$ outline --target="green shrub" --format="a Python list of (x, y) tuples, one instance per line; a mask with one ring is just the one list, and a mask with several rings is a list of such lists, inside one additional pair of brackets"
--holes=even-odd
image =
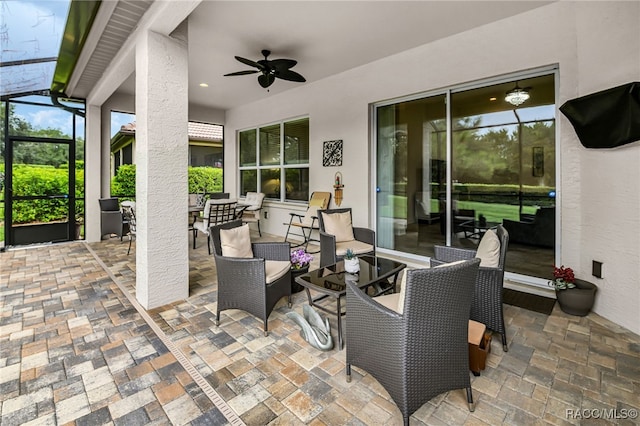
[(222, 192), (223, 188), (223, 169), (210, 167), (188, 167), (188, 181), (189, 193), (210, 192)]
[[(223, 178), (223, 170), (219, 168), (207, 167), (188, 167), (188, 193), (215, 192), (222, 192), (223, 186), (222, 182)], [(135, 198), (136, 191), (135, 184), (135, 176), (136, 170), (135, 165), (121, 165), (111, 183), (111, 195), (123, 198)]]
[(136, 170), (135, 165), (121, 165), (118, 169), (116, 175), (112, 178), (111, 185), (111, 195), (119, 197), (135, 197), (136, 191), (135, 182)]

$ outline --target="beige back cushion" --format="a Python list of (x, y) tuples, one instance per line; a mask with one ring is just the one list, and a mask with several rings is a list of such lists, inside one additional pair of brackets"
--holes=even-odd
[[(404, 303), (405, 299), (407, 278), (408, 273), (407, 272), (414, 268), (406, 268), (403, 273), (400, 284), (400, 289), (398, 303), (396, 311), (401, 314), (403, 313)], [(441, 264), (435, 267), (443, 267), (450, 266), (465, 262), (464, 260), (455, 261), (450, 263)]]
[(495, 268), (499, 266), (500, 254), (500, 241), (495, 231), (493, 230), (487, 230), (480, 242), (475, 256), (481, 259), (480, 267), (491, 267)]
[(243, 203), (250, 206), (246, 210), (255, 210), (261, 208), (262, 206), (265, 195), (264, 193), (251, 192), (247, 192), (246, 197)]
[(249, 224), (230, 229), (220, 229), (220, 236), (222, 255), (226, 257), (249, 258), (253, 258), (252, 246), (251, 245)]
[(331, 214), (321, 213), (326, 233), (336, 236), (336, 242), (343, 242), (355, 240), (352, 224), (350, 211), (341, 213), (333, 213)]
[(406, 286), (408, 271), (413, 268), (406, 268), (403, 272), (402, 277), (400, 283), (400, 289), (398, 303), (396, 311), (401, 314), (403, 313), (405, 295), (406, 293)]

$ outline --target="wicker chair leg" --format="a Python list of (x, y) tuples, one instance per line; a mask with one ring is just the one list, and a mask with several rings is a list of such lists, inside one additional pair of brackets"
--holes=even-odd
[(502, 339), (503, 349), (504, 352), (508, 352), (508, 348), (506, 335), (506, 331), (501, 334)]
[(194, 226), (193, 231), (193, 249), (197, 248), (196, 247), (197, 230)]
[(473, 401), (472, 390), (471, 386), (470, 388), (466, 388), (467, 399), (469, 406), (469, 408), (470, 412), (474, 412), (475, 408), (475, 405)]
[(207, 235), (207, 242), (208, 254), (211, 255), (211, 240), (210, 235), (211, 234)]
[(217, 311), (216, 313), (216, 317), (214, 321), (214, 324), (217, 326), (219, 326), (220, 320), (220, 311)]
[[(260, 221), (259, 219), (257, 222), (257, 223), (259, 234), (260, 238), (261, 236)], [(259, 215), (259, 212), (258, 213)]]
[(348, 383), (352, 382), (351, 381), (351, 366), (352, 365), (348, 364), (346, 366), (346, 378)]
[(268, 330), (267, 319), (265, 319), (264, 322), (264, 336), (267, 337), (269, 333)]
[(129, 244), (127, 254), (128, 256), (130, 253), (131, 246), (132, 242), (132, 238), (130, 234), (129, 239)]

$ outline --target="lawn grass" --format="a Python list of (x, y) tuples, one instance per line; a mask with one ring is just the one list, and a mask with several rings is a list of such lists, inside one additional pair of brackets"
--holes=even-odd
[[(478, 218), (480, 214), (484, 215), (487, 221), (501, 223), (503, 219), (520, 220), (520, 215), (519, 206), (515, 205), (486, 203), (469, 201), (458, 201), (457, 203), (458, 209), (470, 209), (475, 211), (476, 219)], [(537, 207), (533, 206), (523, 206), (523, 210), (522, 213), (535, 214)], [(431, 206), (433, 212), (438, 211), (438, 200), (431, 200)]]

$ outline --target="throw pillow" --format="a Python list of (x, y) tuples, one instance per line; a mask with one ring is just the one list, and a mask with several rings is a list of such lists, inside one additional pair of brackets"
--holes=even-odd
[(230, 229), (220, 229), (220, 238), (222, 253), (222, 255), (226, 257), (249, 258), (253, 258), (253, 254), (250, 237), (250, 230), (248, 224), (243, 224), (245, 225)]
[(480, 242), (475, 256), (481, 259), (480, 267), (491, 267), (495, 268), (499, 266), (500, 254), (500, 241), (494, 230), (487, 230)]
[(355, 239), (352, 226), (351, 213), (348, 211), (340, 213), (333, 213), (329, 214), (325, 213), (321, 213), (326, 233), (336, 236), (336, 242), (342, 242), (351, 241)]

